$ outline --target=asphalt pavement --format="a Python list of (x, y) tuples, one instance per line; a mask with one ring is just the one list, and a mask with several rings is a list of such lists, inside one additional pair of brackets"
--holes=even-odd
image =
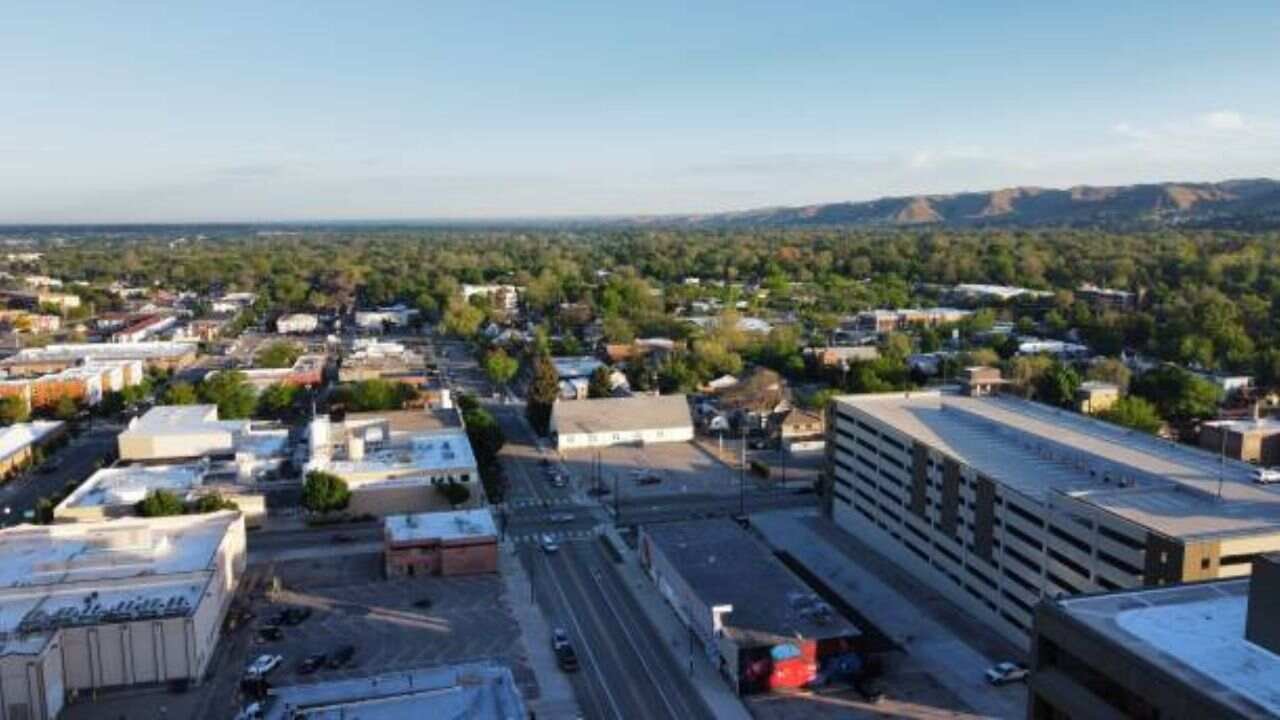
[(0, 486), (0, 524), (11, 525), (32, 521), (24, 518), (25, 513), (34, 510), (40, 498), (54, 495), (72, 483), (78, 484), (88, 478), (108, 457), (116, 447), (116, 437), (120, 427), (112, 425), (97, 425), (75, 437), (45, 461), (56, 460), (59, 464), (52, 472), (42, 473), (35, 467), (24, 475)]

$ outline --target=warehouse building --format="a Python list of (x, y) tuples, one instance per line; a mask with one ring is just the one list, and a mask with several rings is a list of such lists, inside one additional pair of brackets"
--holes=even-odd
[(1033, 720), (1056, 720), (1060, 718), (1210, 718), (1221, 720), (1280, 717), (1280, 555), (1259, 557), (1250, 578), (1127, 591), (1044, 602), (1037, 609), (1028, 716)]
[(33, 462), (36, 451), (58, 442), (66, 437), (66, 424), (60, 421), (42, 421), (38, 420), (26, 423), (16, 423), (0, 430), (0, 478), (7, 478)]
[(694, 437), (693, 421), (687, 399), (684, 395), (667, 395), (593, 399), (555, 403), (551, 416), (550, 429), (557, 448), (563, 450), (637, 443), (646, 444), (691, 441)]
[(384, 520), (385, 570), (387, 577), (492, 573), (497, 571), (498, 533), (491, 513), (486, 509), (459, 510), (387, 516)]
[(815, 678), (824, 663), (858, 650), (860, 631), (815, 595), (764, 546), (735, 522), (723, 520), (646, 524), (641, 531), (639, 546), (642, 564), (660, 592), (702, 645), (702, 650), (739, 694), (802, 687)]
[(831, 405), (827, 447), (831, 478), (829, 510), (834, 521), (1015, 642), (1028, 645), (1033, 609), (1041, 598), (1246, 575), (1256, 554), (1280, 549), (1280, 488), (1252, 483), (1253, 467), (1066, 411), (1003, 396), (963, 396), (936, 391), (839, 397)]
[(167, 462), (205, 458), (235, 461), (237, 479), (244, 481), (256, 478), (279, 468), (284, 463), (289, 434), (287, 429), (259, 428), (249, 420), (219, 420), (216, 405), (156, 406), (142, 416), (131, 421), (128, 428), (117, 437), (120, 460), (124, 461), (147, 462)]
[(244, 523), (237, 512), (66, 525), (22, 526), (0, 530), (0, 706), (0, 720), (51, 720), (59, 715), (69, 693), (83, 693), (121, 686), (201, 680), (220, 637), (222, 624), (245, 563)]

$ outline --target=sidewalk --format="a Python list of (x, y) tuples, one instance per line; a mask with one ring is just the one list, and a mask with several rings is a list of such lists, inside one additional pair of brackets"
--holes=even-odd
[(825, 532), (827, 522), (814, 511), (779, 510), (751, 515), (752, 528), (775, 550), (785, 551), (825, 582), (905, 651), (904, 669), (918, 669), (932, 677), (974, 711), (988, 717), (1018, 718), (1026, 715), (1026, 691), (1024, 686), (991, 687), (981, 676), (984, 669), (1007, 657), (993, 657), (985, 652), (1000, 646), (994, 642), (969, 642), (956, 633), (956, 629), (937, 620), (924, 605), (935, 593), (925, 588), (909, 596), (900, 592), (866, 566), (865, 554), (874, 550), (842, 542)]
[[(686, 645), (689, 632), (655, 588), (640, 566), (638, 557), (621, 538), (612, 525), (604, 525), (604, 532), (619, 551), (624, 563), (614, 566), (626, 586), (662, 638), (668, 639), (672, 648), (682, 648)], [(748, 719), (752, 717), (741, 701), (703, 655), (697, 655), (694, 663), (692, 684), (714, 716), (719, 720), (734, 719)], [(675, 657), (684, 657), (684, 652), (674, 652)]]
[(499, 573), (507, 585), (506, 599), (520, 629), (529, 665), (535, 676), (539, 690), (537, 699), (525, 698), (527, 707), (540, 719), (574, 719), (582, 716), (571, 685), (564, 673), (559, 670), (550, 644), (551, 630), (538, 605), (527, 601), (531, 594), (528, 576), (510, 544), (503, 544), (499, 550)]

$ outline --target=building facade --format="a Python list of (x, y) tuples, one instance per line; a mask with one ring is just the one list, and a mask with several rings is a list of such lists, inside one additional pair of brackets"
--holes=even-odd
[(840, 397), (831, 404), (828, 421), (829, 511), (834, 521), (1015, 642), (1028, 644), (1034, 608), (1042, 598), (1243, 575), (1256, 554), (1280, 548), (1280, 489), (1252, 484), (1252, 466), (1231, 462), (1072, 413), (1021, 400), (926, 392)]
[(438, 575), (445, 576), (497, 572), (498, 548), (498, 533), (491, 514), (486, 508), (388, 516), (384, 520), (384, 569), (387, 577)]
[(567, 450), (636, 443), (647, 444), (691, 441), (694, 437), (694, 429), (689, 405), (684, 395), (589, 399), (554, 403), (550, 424), (551, 433), (558, 449)]

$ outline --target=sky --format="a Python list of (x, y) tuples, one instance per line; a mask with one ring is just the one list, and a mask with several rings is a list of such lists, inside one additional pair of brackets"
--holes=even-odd
[(1228, 2), (859, 2), (855, 0), (664, 2), (324, 2), (33, 2), (10, 0), (0, 5), (0, 223), (240, 221), (539, 217), (705, 212), (1028, 185), (1050, 186), (1280, 176), (1280, 6), (1273, 0)]

